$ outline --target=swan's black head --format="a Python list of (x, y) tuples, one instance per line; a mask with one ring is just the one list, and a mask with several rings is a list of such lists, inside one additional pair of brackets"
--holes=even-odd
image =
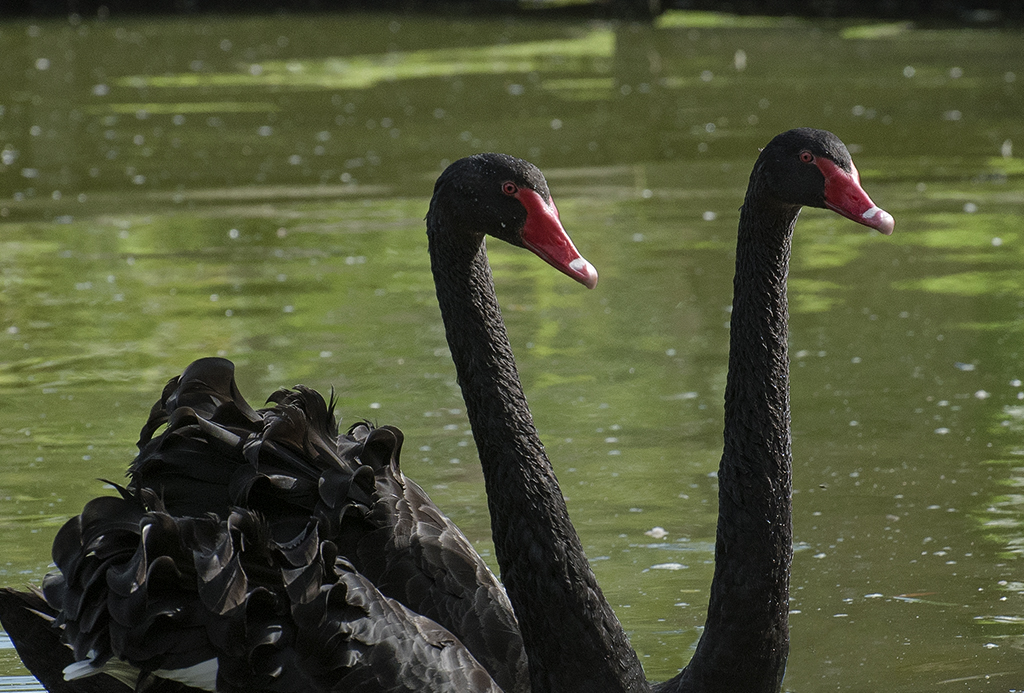
[(844, 143), (831, 132), (809, 128), (797, 128), (778, 135), (762, 150), (754, 174), (759, 177), (767, 192), (780, 202), (790, 205), (826, 208), (887, 235), (892, 234), (894, 223), (892, 216), (875, 205), (860, 185), (859, 174)]
[(531, 251), (562, 272), (590, 288), (597, 284), (597, 271), (578, 252), (562, 226), (543, 174), (529, 162), (505, 154), (487, 153), (463, 158), (451, 164), (437, 180), (427, 217), (429, 234), (460, 234), (470, 243), (479, 246), (485, 233)]

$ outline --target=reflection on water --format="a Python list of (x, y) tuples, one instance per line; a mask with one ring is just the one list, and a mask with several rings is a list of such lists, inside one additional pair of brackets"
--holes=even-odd
[[(20, 585), (45, 575), (53, 533), (129, 463), (138, 429), (166, 379), (201, 354), (230, 356), (250, 400), (296, 382), (338, 390), (342, 415), (399, 425), (408, 435), (403, 466), (490, 556), (483, 486), (434, 300), (422, 224), (434, 177), (447, 161), (484, 149), (528, 157), (546, 171), (564, 223), (603, 277), (596, 292), (585, 292), (524, 253), (491, 244), (498, 291), (532, 408), (595, 570), (653, 678), (667, 678), (685, 662), (700, 632), (711, 574), (734, 239), (739, 205), (757, 148), (789, 126), (831, 128), (851, 146), (867, 191), (898, 219), (895, 236), (883, 239), (822, 211), (804, 211), (797, 231), (791, 277), (795, 535), (788, 690), (975, 690), (985, 680), (998, 691), (1024, 687), (1022, 550), (1024, 395), (1022, 242), (1024, 111), (1019, 34), (668, 13), (657, 26), (370, 15), (1, 24), (0, 111), (0, 522), (5, 534), (0, 583)], [(16, 656), (0, 642), (0, 683), (24, 686)]]

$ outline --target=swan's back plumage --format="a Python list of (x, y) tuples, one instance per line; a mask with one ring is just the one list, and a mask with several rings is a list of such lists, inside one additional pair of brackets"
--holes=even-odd
[(47, 577), (43, 587), (84, 674), (98, 669), (113, 673), (119, 660), (194, 688), (225, 691), (414, 690), (520, 690), (528, 675), (517, 624), (500, 584), (458, 529), (400, 469), (401, 431), (362, 422), (338, 436), (333, 404), (304, 386), (273, 393), (273, 407), (254, 411), (237, 390), (230, 361), (203, 358), (169, 383), (143, 429), (128, 483), (117, 495), (94, 499), (58, 533), (52, 553), (59, 572)]

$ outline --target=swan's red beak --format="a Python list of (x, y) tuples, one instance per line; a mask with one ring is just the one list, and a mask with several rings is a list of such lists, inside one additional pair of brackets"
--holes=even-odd
[(890, 235), (894, 228), (894, 220), (891, 215), (875, 205), (861, 186), (857, 168), (851, 164), (851, 172), (847, 172), (826, 157), (817, 157), (815, 161), (825, 177), (825, 203), (827, 207), (843, 216), (869, 227), (873, 228), (885, 235)]
[(546, 201), (534, 190), (523, 187), (515, 195), (527, 210), (527, 217), (522, 233), (522, 239), (525, 247), (560, 271), (591, 289), (595, 287), (598, 281), (598, 274), (595, 268), (585, 259), (579, 253), (561, 224), (558, 212), (553, 200)]

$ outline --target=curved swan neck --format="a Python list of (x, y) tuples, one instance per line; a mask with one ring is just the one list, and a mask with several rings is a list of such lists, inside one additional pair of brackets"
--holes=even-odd
[(792, 233), (800, 207), (778, 205), (761, 194), (755, 171), (741, 214), (737, 246), (725, 411), (724, 450), (718, 475), (720, 504), (715, 555), (715, 568), (705, 628), (694, 655), (674, 691), (776, 693), (780, 689), (788, 653), (789, 571), (792, 555), (790, 410), (789, 405), (787, 279)]
[(647, 688), (642, 668), (610, 606), (603, 597), (569, 517), (558, 483), (538, 436), (520, 382), (498, 305), (483, 243), (468, 243), (469, 234), (445, 233), (436, 219), (428, 217), (428, 235), (435, 284), (447, 338), (483, 468), (494, 543), (502, 578), (521, 628), (534, 691), (642, 691)]

